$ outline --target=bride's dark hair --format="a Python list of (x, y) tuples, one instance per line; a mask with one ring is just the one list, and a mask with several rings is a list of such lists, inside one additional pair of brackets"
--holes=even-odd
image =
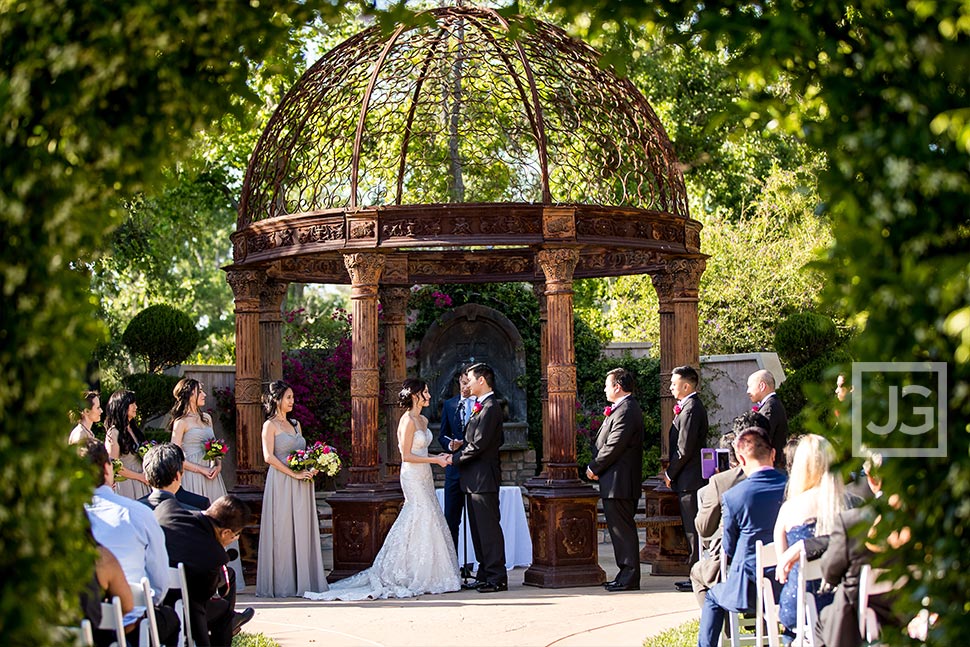
[(427, 387), (427, 382), (416, 378), (410, 378), (405, 380), (399, 393), (399, 405), (405, 409), (410, 409), (413, 404), (412, 398), (413, 396), (422, 394)]

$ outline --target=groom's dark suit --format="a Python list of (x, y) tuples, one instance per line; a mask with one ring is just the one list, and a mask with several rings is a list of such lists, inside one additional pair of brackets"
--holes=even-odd
[(499, 491), (501, 479), (499, 449), (504, 441), (502, 409), (493, 393), (480, 402), (482, 409), (477, 413), (473, 413), (465, 428), (465, 445), (454, 453), (454, 461), (459, 467), (459, 478), (462, 491), (469, 495), (468, 505), (473, 544), (479, 563), (477, 579), (506, 588), (507, 582), (504, 537), (500, 523)]
[[(458, 535), (464, 502), (464, 495), (461, 489), (459, 475), (459, 467), (455, 464), (445, 467), (444, 500), (444, 515), (457, 550), (458, 542)], [(454, 440), (464, 440), (464, 430), (461, 420), (459, 408), (462, 399), (459, 395), (445, 401), (443, 405), (438, 440), (444, 451), (450, 451), (448, 437)]]
[(615, 406), (600, 427), (595, 444), (595, 456), (587, 467), (598, 479), (605, 517), (610, 533), (617, 565), (619, 569), (615, 582), (619, 586), (640, 586), (639, 540), (635, 522), (636, 507), (641, 494), (643, 438), (643, 418), (640, 406), (633, 396), (628, 396)]
[(675, 415), (669, 433), (669, 464), (666, 471), (670, 482), (670, 488), (678, 494), (679, 503), (684, 531), (689, 548), (689, 562), (691, 566), (698, 561), (698, 540), (695, 528), (695, 518), (698, 510), (697, 499), (697, 491), (707, 483), (702, 474), (700, 451), (705, 445), (709, 427), (706, 409), (696, 393), (682, 399), (680, 413)]

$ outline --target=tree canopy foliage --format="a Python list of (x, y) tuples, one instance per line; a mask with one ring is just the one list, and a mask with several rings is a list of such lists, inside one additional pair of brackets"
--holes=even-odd
[[(662, 0), (649, 4), (555, 0), (552, 4), (595, 25), (629, 21), (664, 29), (669, 38), (716, 53), (729, 53), (728, 68), (742, 83), (743, 98), (732, 106), (754, 126), (774, 124), (826, 153), (829, 168), (819, 175), (819, 192), (834, 223), (833, 239), (818, 267), (826, 279), (822, 302), (848, 322), (854, 335), (849, 352), (860, 361), (934, 361), (946, 363), (947, 458), (887, 458), (881, 472), (888, 490), (900, 494), (899, 508), (883, 507), (878, 539), (884, 541), (891, 530), (909, 526), (913, 538), (893, 554), (898, 559), (892, 573), (911, 577), (900, 611), (911, 616), (924, 604), (942, 617), (929, 633), (928, 643), (961, 644), (970, 628), (970, 577), (961, 565), (966, 559), (970, 487), (970, 248), (970, 223), (966, 206), (970, 189), (970, 112), (967, 80), (970, 76), (970, 4), (960, 0), (873, 0), (797, 3), (726, 2), (706, 5)], [(854, 400), (877, 420), (890, 402), (862, 384), (854, 384)], [(917, 440), (896, 431), (872, 446), (908, 448)], [(851, 425), (839, 425), (834, 433), (845, 449), (850, 445)], [(896, 645), (908, 640), (894, 633), (881, 638)], [(821, 395), (816, 400), (819, 409), (831, 406)], [(933, 436), (943, 423), (936, 417)]]
[(7, 644), (53, 644), (50, 629), (77, 616), (77, 592), (90, 577), (93, 555), (86, 540), (86, 521), (82, 505), (91, 495), (91, 479), (66, 444), (66, 412), (74, 406), (86, 363), (103, 332), (90, 291), (90, 270), (112, 229), (123, 219), (123, 199), (150, 188), (164, 167), (183, 157), (196, 134), (230, 115), (240, 115), (257, 96), (250, 84), (254, 62), (269, 61), (292, 44), (292, 26), (311, 24), (315, 16), (333, 17), (338, 9), (329, 3), (220, 3), (198, 6), (169, 1), (112, 3), (60, 0), (38, 3), (14, 1), (0, 3), (0, 233), (6, 248), (0, 262), (0, 331), (1, 419), (0, 456), (4, 485), (0, 499), (0, 570), (5, 574), (0, 599), (0, 633)]

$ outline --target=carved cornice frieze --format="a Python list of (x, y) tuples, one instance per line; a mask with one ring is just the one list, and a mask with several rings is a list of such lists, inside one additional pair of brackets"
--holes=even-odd
[(381, 231), (381, 239), (400, 237), (409, 238), (420, 238), (428, 236), (439, 236), (442, 232), (442, 224), (440, 219), (432, 218), (422, 219), (411, 218), (407, 219), (387, 220), (382, 222)]
[(260, 304), (261, 310), (280, 314), (280, 310), (282, 302), (288, 290), (289, 283), (285, 281), (280, 281), (272, 279), (266, 279), (260, 290)]
[(376, 237), (376, 222), (372, 220), (352, 222), (349, 223), (349, 234), (348, 238), (352, 240), (361, 240), (372, 239)]
[(663, 264), (663, 253), (650, 250), (622, 250), (620, 251), (612, 251), (599, 254), (588, 254), (581, 256), (577, 266), (584, 271), (593, 271), (603, 274), (618, 273), (623, 274), (638, 270), (643, 271), (655, 268)]
[(345, 264), (341, 258), (324, 259), (300, 257), (281, 258), (280, 265), (280, 273), (288, 277), (296, 277), (307, 283), (314, 282), (330, 282), (345, 283), (349, 277)]
[(358, 286), (377, 285), (381, 277), (385, 264), (385, 258), (383, 254), (373, 253), (354, 253), (342, 255), (353, 286)]
[(409, 259), (409, 273), (411, 277), (429, 278), (448, 276), (455, 277), (501, 275), (515, 275), (530, 274), (534, 271), (532, 264), (526, 259), (517, 257), (495, 258), (481, 258), (468, 257), (461, 259)]
[(580, 256), (578, 249), (570, 248), (561, 248), (557, 249), (542, 249), (537, 252), (536, 259), (546, 278), (546, 283), (559, 283), (572, 281), (574, 272)]
[(487, 235), (515, 235), (532, 234), (536, 235), (540, 233), (540, 224), (537, 218), (526, 218), (513, 214), (505, 214), (499, 213), (495, 215), (487, 215), (482, 217), (479, 223), (479, 228), (481, 233)]
[(341, 241), (345, 238), (344, 227), (344, 222), (321, 223), (297, 228), (297, 238), (301, 244), (309, 244), (323, 242)]

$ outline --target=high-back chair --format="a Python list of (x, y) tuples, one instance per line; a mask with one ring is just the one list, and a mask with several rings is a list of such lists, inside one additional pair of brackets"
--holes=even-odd
[(818, 612), (814, 594), (808, 591), (808, 582), (822, 579), (821, 560), (808, 561), (804, 547), (799, 554), (799, 571), (797, 585), (797, 600), (795, 638), (793, 644), (803, 647), (815, 647), (816, 643), (814, 629), (818, 620)]
[(116, 636), (116, 642), (113, 644), (119, 647), (127, 647), (124, 624), (124, 614), (122, 608), (121, 601), (118, 596), (113, 596), (111, 603), (105, 602), (101, 602), (102, 614), (102, 619), (98, 629), (114, 631)]
[(139, 646), (161, 647), (161, 645), (150, 583), (147, 577), (143, 577), (138, 585), (129, 583), (134, 600), (136, 606), (144, 606), (146, 609), (146, 616), (147, 622), (142, 622), (139, 629)]
[(779, 647), (780, 639), (778, 628), (778, 610), (771, 579), (765, 576), (765, 571), (769, 568), (777, 566), (777, 556), (773, 543), (765, 544), (759, 540), (756, 544), (756, 571), (757, 595), (755, 633), (755, 645), (761, 646), (766, 644), (770, 647)]
[[(179, 589), (181, 593), (181, 599), (176, 602), (175, 606), (175, 610), (181, 621), (181, 629), (178, 644), (183, 644), (189, 647), (196, 647), (191, 628), (191, 623), (189, 609), (189, 596), (187, 579), (184, 564), (180, 562), (176, 567), (169, 567), (170, 584), (170, 588)], [(182, 639), (184, 634), (184, 643)]]

